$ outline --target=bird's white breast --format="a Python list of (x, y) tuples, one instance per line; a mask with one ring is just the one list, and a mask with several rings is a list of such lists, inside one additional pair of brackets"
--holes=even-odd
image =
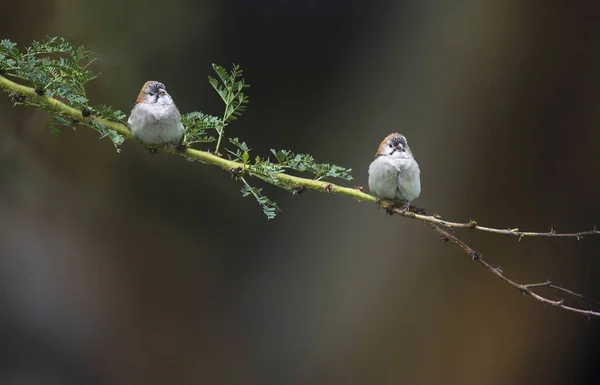
[(378, 156), (371, 164), (369, 168), (369, 190), (378, 197), (399, 201), (411, 201), (417, 198), (420, 194), (420, 169), (415, 159), (411, 157), (400, 158), (388, 156)]
[(387, 160), (387, 157), (379, 156), (371, 163), (369, 170), (369, 188), (372, 193), (378, 197), (395, 200), (396, 199), (397, 181), (399, 170), (393, 163)]
[(180, 121), (181, 117), (176, 107), (169, 96), (164, 96), (156, 103), (138, 103), (133, 109), (128, 120), (129, 125), (133, 135), (145, 143), (154, 144), (172, 143), (181, 141), (184, 131), (184, 127)]

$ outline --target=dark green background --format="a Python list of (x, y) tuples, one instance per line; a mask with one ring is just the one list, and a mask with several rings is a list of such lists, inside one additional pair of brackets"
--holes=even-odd
[[(266, 185), (265, 192), (285, 210), (269, 222), (253, 200), (241, 197), (238, 184), (222, 171), (164, 154), (150, 155), (128, 142), (118, 155), (110, 143), (84, 127), (54, 137), (47, 132), (47, 115), (28, 108), (13, 108), (6, 94), (0, 96), (0, 384), (157, 384), (539, 384), (591, 383), (600, 378), (597, 361), (600, 321), (545, 307), (503, 284), (451, 245), (444, 245), (421, 222), (387, 217), (371, 205), (315, 192), (294, 196)], [(234, 61), (244, 69), (251, 102), (244, 116), (226, 131), (245, 140), (257, 154), (266, 155), (269, 148), (284, 148), (312, 154), (317, 160), (353, 168), (357, 185), (367, 185), (366, 171), (381, 139), (394, 130), (405, 134), (421, 166), (423, 194), (415, 203), (446, 218), (506, 228), (575, 231), (600, 225), (600, 108), (600, 32), (593, 2), (496, 0), (428, 1), (260, 1), (33, 0), (0, 4), (0, 36), (25, 45), (49, 33), (91, 46), (104, 57), (93, 68), (103, 74), (88, 87), (93, 104), (107, 103), (128, 113), (142, 84), (148, 79), (163, 81), (182, 112), (222, 113), (222, 105), (207, 81), (212, 61), (227, 66)], [(460, 232), (465, 240), (520, 283), (549, 279), (599, 299), (600, 237), (582, 240), (524, 239)]]

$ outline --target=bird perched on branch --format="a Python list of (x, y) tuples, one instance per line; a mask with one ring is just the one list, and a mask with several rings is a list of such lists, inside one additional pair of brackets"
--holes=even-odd
[(421, 188), (420, 183), (420, 170), (418, 164), (414, 158), (412, 153), (404, 136), (398, 133), (392, 133), (385, 138), (379, 146), (375, 159), (369, 167), (369, 189), (377, 198), (378, 204), (382, 198), (398, 202), (404, 203), (404, 210), (410, 210), (410, 203), (420, 195)]
[(142, 142), (150, 145), (173, 144), (180, 149), (185, 129), (181, 121), (181, 117), (180, 113), (171, 97), (167, 92), (164, 84), (156, 81), (148, 81), (143, 86), (138, 96), (136, 103), (131, 112), (128, 122), (133, 136), (137, 138)]

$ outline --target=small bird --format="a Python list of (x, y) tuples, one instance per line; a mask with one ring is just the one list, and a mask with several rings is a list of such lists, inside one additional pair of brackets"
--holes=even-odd
[(131, 112), (128, 122), (133, 136), (137, 138), (142, 142), (146, 144), (152, 145), (167, 144), (171, 143), (180, 148), (185, 129), (181, 121), (181, 116), (173, 100), (166, 90), (164, 84), (156, 81), (148, 81), (143, 86), (138, 96), (136, 103)]
[(420, 194), (421, 189), (420, 182), (420, 168), (413, 156), (405, 137), (398, 133), (392, 133), (385, 138), (379, 146), (375, 159), (369, 167), (369, 189), (377, 198), (377, 204), (382, 198), (398, 202), (404, 203), (404, 211), (410, 210), (410, 202), (417, 198)]

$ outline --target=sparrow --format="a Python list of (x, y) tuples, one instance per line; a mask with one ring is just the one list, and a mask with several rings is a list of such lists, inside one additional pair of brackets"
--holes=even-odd
[(167, 92), (163, 83), (155, 81), (148, 81), (142, 87), (135, 104), (130, 114), (128, 122), (133, 136), (139, 139), (143, 143), (151, 145), (167, 144), (171, 143), (180, 148), (182, 141), (185, 129), (181, 121), (181, 117), (180, 113), (171, 97)]
[(368, 170), (369, 178), (369, 189), (377, 198), (378, 205), (382, 198), (398, 202), (404, 203), (404, 211), (410, 210), (410, 202), (417, 198), (420, 194), (421, 189), (420, 182), (420, 168), (412, 153), (404, 136), (398, 133), (392, 133), (385, 138), (381, 143), (378, 148), (375, 160), (371, 163)]

